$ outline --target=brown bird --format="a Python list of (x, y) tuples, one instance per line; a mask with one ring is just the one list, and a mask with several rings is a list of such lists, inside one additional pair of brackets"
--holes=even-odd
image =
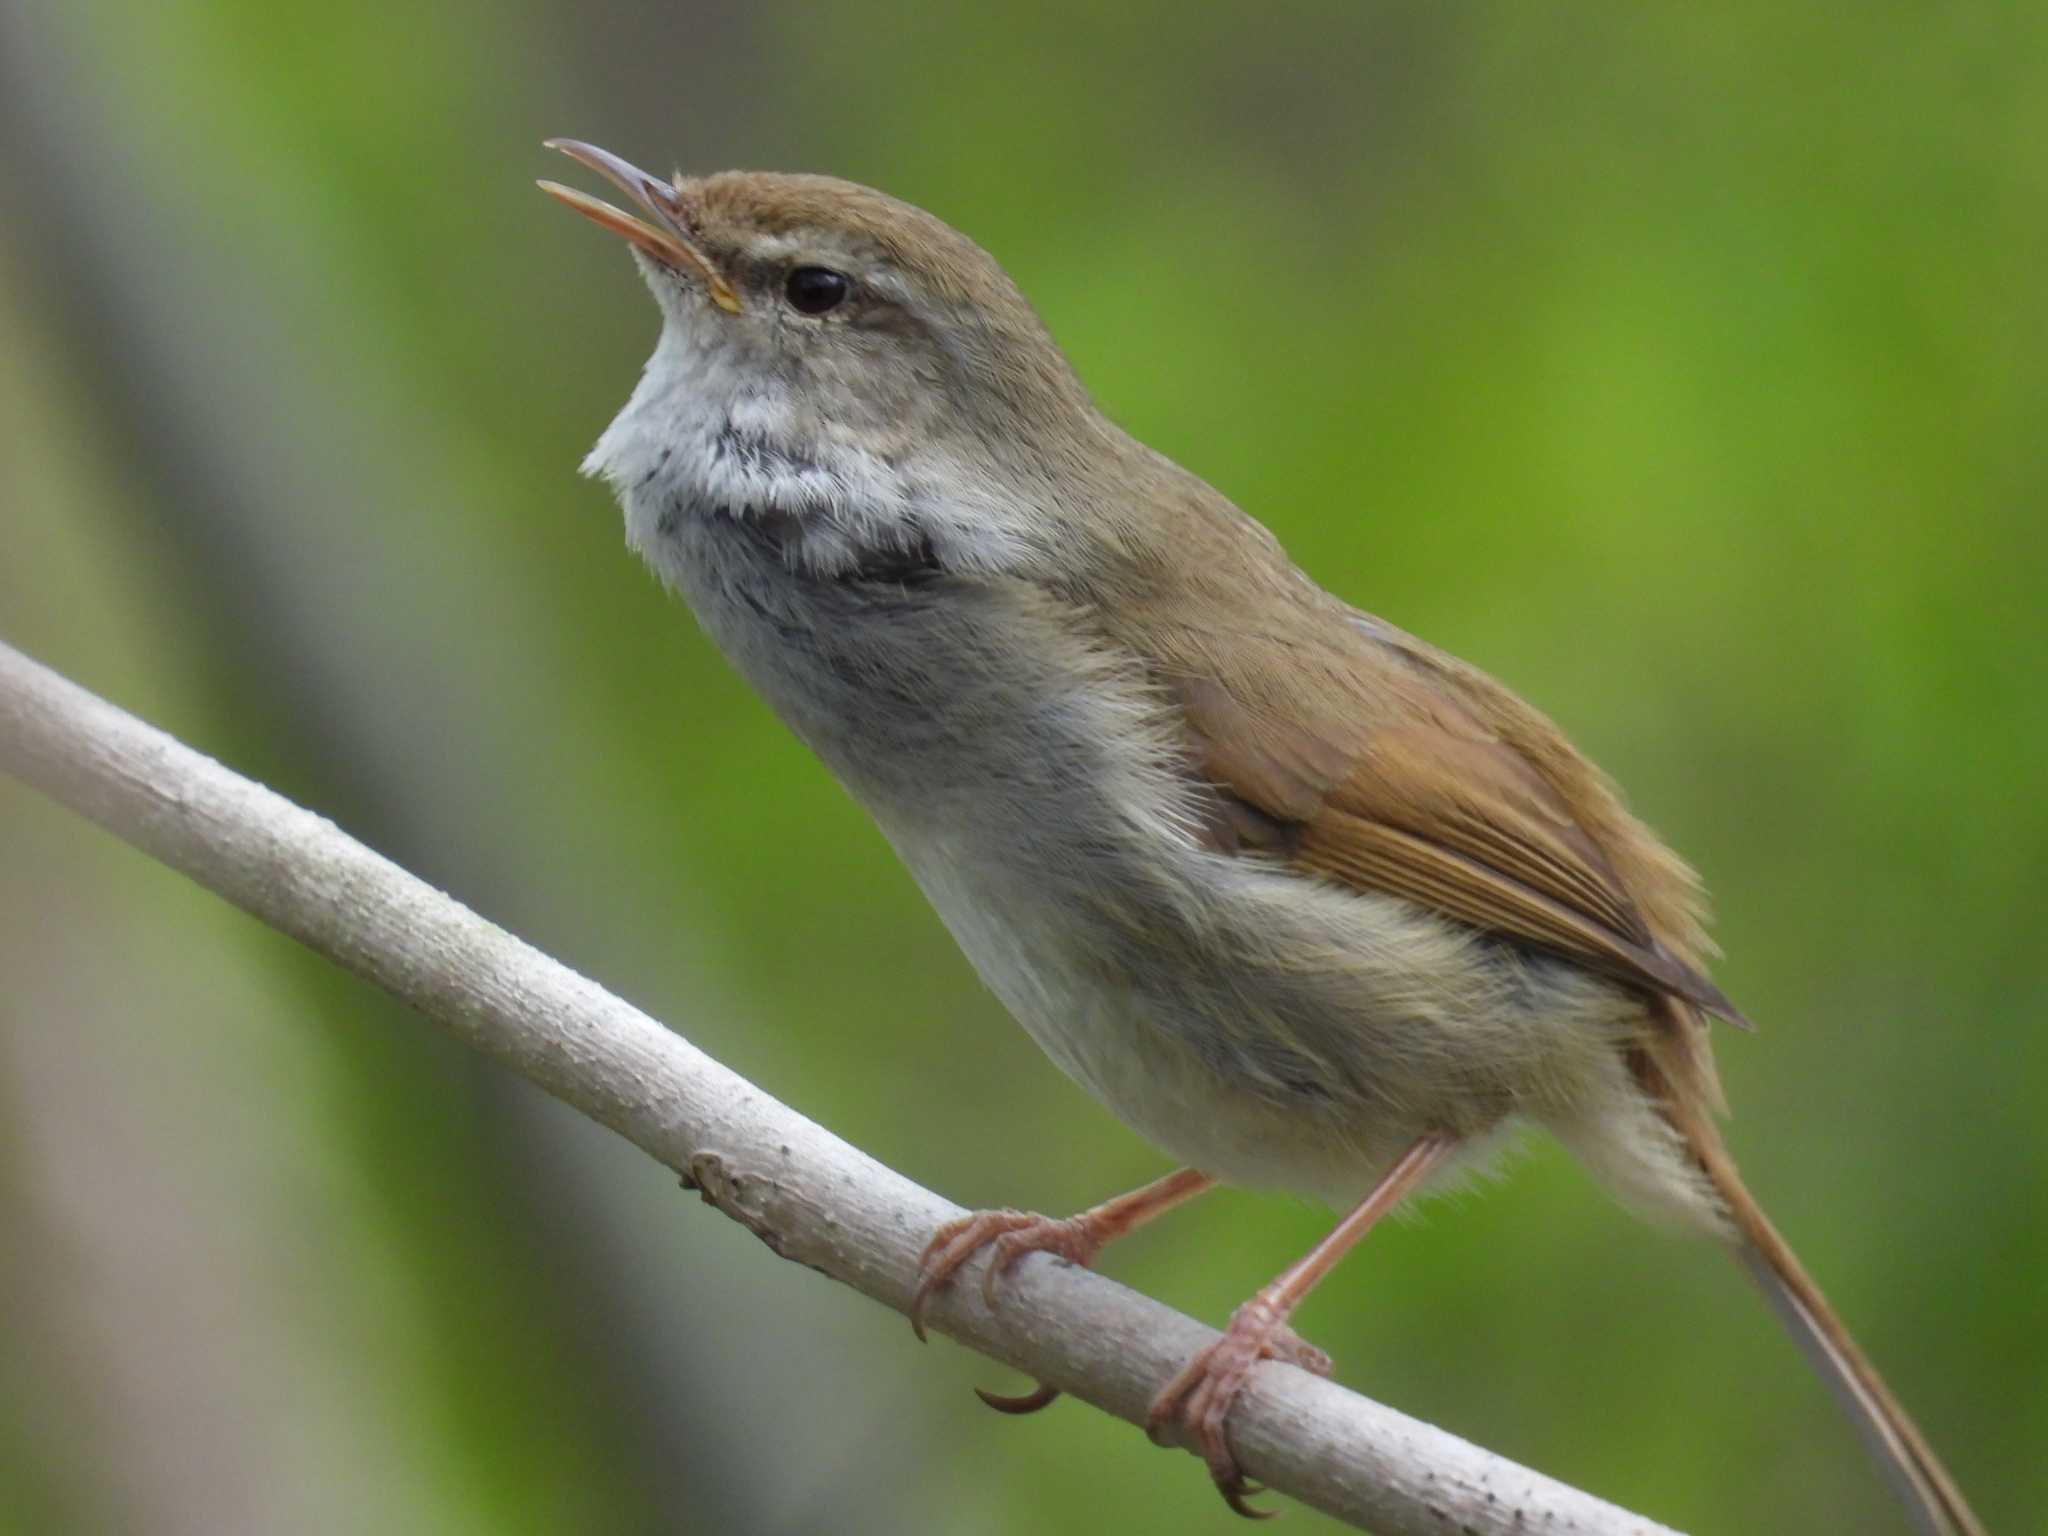
[[(984, 1211), (934, 1235), (914, 1313), (987, 1247), (984, 1287), (1033, 1250), (1089, 1264), (1102, 1244), (1222, 1180), (1314, 1193), (1349, 1212), (1323, 1242), (1239, 1309), (1223, 1335), (1158, 1392), (1152, 1426), (1184, 1425), (1232, 1507), (1252, 1514), (1225, 1429), (1231, 1403), (1262, 1356), (1327, 1367), (1286, 1325), (1300, 1299), (1387, 1209), (1535, 1123), (1552, 1131), (1632, 1207), (1709, 1232), (1743, 1260), (1863, 1431), (1924, 1533), (1973, 1536), (1982, 1530), (1947, 1473), (1737, 1177), (1712, 1120), (1720, 1105), (1707, 1021), (1741, 1019), (1708, 978), (1699, 884), (1547, 719), (1480, 672), (1324, 592), (1230, 501), (1104, 418), (1007, 274), (980, 248), (927, 213), (828, 177), (736, 173), (662, 181), (586, 144), (554, 145), (624, 189), (645, 220), (549, 182), (545, 190), (629, 241), (665, 319), (659, 344), (633, 396), (586, 462), (620, 492), (630, 542), (685, 599), (725, 654), (870, 811), (988, 984), (1063, 1069), (1188, 1167), (1070, 1220)], [(1051, 1400), (1045, 1389), (998, 1405), (1021, 1411)]]

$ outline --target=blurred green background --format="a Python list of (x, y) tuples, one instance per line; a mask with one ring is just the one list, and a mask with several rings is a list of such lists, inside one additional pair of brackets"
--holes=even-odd
[[(879, 184), (970, 231), (1009, 265), (1113, 415), (1238, 498), (1334, 590), (1490, 668), (1558, 717), (1712, 881), (1728, 957), (1719, 977), (1763, 1031), (1721, 1037), (1736, 1149), (1757, 1188), (1998, 1531), (2037, 1530), (2048, 1487), (2044, 1332), (2048, 663), (2048, 20), (2033, 6), (1036, 5), (711, 6), (615, 0), (0, 4), (0, 636), (305, 803), (658, 1015), (837, 1132), (961, 1202), (1072, 1209), (1161, 1172), (1164, 1162), (1057, 1075), (982, 991), (861, 814), (732, 676), (623, 548), (615, 507), (574, 468), (636, 378), (656, 317), (619, 247), (533, 192), (547, 134), (583, 136), (652, 166), (815, 168)], [(205, 895), (10, 784), (0, 787), (0, 1527), (9, 1531), (995, 1532), (1236, 1530), (1194, 1463), (1072, 1403), (1022, 1423), (979, 1411), (967, 1388), (1019, 1382), (765, 1251), (646, 1160)], [(1635, 1225), (1547, 1144), (1493, 1183), (1376, 1236), (1301, 1315), (1351, 1384), (1500, 1451), (1697, 1533), (1901, 1529), (1874, 1471), (1737, 1272), (1707, 1246)], [(1111, 1251), (1110, 1272), (1215, 1322), (1326, 1227), (1321, 1210), (1226, 1192)]]

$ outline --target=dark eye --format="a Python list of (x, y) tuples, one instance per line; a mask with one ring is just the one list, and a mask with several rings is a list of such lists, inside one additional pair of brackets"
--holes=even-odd
[(830, 311), (845, 300), (850, 286), (848, 278), (839, 272), (816, 266), (802, 266), (791, 270), (785, 282), (785, 296), (792, 307), (804, 314), (815, 315)]

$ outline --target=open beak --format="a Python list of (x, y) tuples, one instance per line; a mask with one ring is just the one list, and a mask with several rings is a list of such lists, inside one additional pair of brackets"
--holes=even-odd
[(741, 307), (735, 292), (689, 237), (674, 188), (606, 151), (575, 140), (549, 139), (543, 147), (558, 150), (606, 178), (632, 198), (655, 222), (649, 223), (585, 193), (546, 179), (536, 182), (540, 189), (594, 222), (620, 236), (664, 266), (699, 280), (712, 301), (728, 313), (738, 313)]

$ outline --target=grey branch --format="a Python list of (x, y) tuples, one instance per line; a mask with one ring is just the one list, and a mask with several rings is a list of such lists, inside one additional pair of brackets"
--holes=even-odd
[[(909, 1306), (926, 1237), (959, 1208), (880, 1164), (728, 1070), (649, 1017), (351, 839), (330, 822), (225, 768), (0, 643), (0, 767), (405, 1002), (458, 1037), (633, 1142), (783, 1257), (809, 1266), (900, 1312)], [(1656, 1536), (1661, 1527), (1287, 1365), (1261, 1364), (1232, 1416), (1231, 1441), (1250, 1476), (1381, 1536), (1548, 1532)], [(1137, 1424), (1152, 1393), (1215, 1334), (1193, 1320), (1086, 1270), (1034, 1260), (1008, 1278), (995, 1309), (983, 1306), (978, 1283), (956, 1283), (933, 1302), (930, 1324), (976, 1350)]]

